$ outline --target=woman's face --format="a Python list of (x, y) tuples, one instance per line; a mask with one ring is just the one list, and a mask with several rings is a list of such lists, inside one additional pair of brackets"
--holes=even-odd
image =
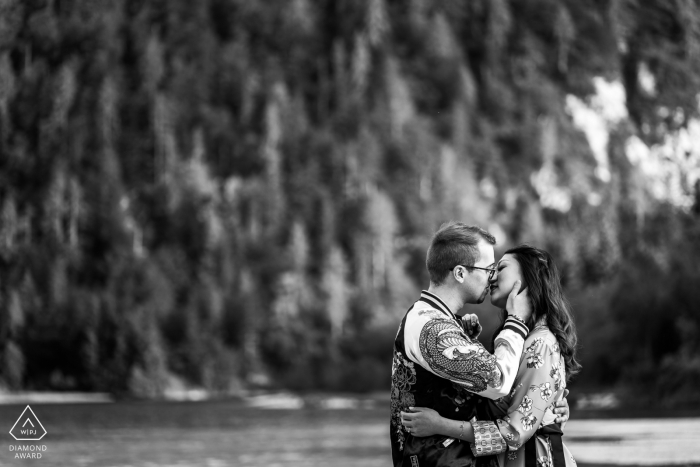
[[(496, 267), (497, 271), (490, 283), (491, 284), (490, 293), (491, 303), (498, 308), (505, 309), (508, 297), (513, 288), (515, 281), (520, 280), (523, 282), (520, 265), (514, 256), (510, 254), (505, 254), (499, 261)], [(523, 283), (521, 289), (526, 285)]]

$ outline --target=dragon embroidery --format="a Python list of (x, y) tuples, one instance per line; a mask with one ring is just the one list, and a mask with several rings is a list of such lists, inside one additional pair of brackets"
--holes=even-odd
[(410, 407), (415, 405), (415, 400), (414, 395), (410, 392), (412, 387), (416, 382), (416, 373), (413, 362), (405, 360), (401, 352), (395, 351), (393, 360), (392, 371), (391, 406), (391, 421), (398, 439), (400, 450), (403, 450), (405, 438), (400, 412), (406, 410)]
[(480, 344), (471, 342), (464, 334), (462, 330), (449, 320), (441, 319), (432, 319), (423, 326), (420, 337), (420, 351), (430, 367), (438, 376), (448, 379), (457, 381), (465, 386), (472, 392), (483, 392), (488, 385), (495, 386), (500, 385), (501, 373), (496, 363), (496, 357), (488, 353)]

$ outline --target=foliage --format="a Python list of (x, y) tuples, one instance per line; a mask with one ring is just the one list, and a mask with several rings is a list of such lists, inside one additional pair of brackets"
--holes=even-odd
[[(624, 154), (632, 136), (648, 145), (659, 144), (697, 119), (700, 67), (700, 8), (692, 1), (553, 1), (317, 0), (96, 1), (4, 0), (0, 4), (0, 331), (3, 384), (12, 388), (100, 390), (158, 398), (175, 379), (216, 391), (265, 382), (302, 389), (386, 389), (393, 332), (426, 277), (423, 262), (429, 236), (444, 220), (457, 219), (494, 230), (505, 245), (527, 240), (550, 249), (560, 261), (581, 325), (585, 367), (579, 384), (632, 383), (650, 375), (638, 369), (662, 367), (680, 378), (697, 378), (698, 349), (683, 332), (700, 325), (695, 288), (700, 245), (698, 212), (656, 198), (648, 188), (646, 174)], [(609, 125), (608, 161), (601, 160), (569, 111), (572, 97), (591, 103), (597, 76), (623, 83), (629, 116)], [(698, 186), (679, 185), (680, 193), (699, 199)]]

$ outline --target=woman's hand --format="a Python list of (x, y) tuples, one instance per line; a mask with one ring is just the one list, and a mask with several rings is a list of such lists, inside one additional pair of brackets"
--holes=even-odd
[(401, 412), (401, 417), (402, 423), (409, 433), (417, 437), (424, 437), (437, 434), (441, 434), (442, 422), (443, 418), (433, 409), (422, 407), (410, 407), (411, 412)]
[(512, 289), (508, 297), (506, 308), (508, 315), (513, 315), (518, 318), (520, 318), (524, 323), (528, 321), (532, 313), (532, 307), (528, 293), (528, 288), (526, 287), (520, 292), (521, 281), (517, 280), (514, 284)]

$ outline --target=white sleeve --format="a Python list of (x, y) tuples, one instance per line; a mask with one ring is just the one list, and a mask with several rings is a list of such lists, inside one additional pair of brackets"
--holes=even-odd
[(412, 310), (407, 317), (404, 330), (404, 343), (407, 357), (427, 370), (438, 376), (462, 385), (469, 391), (492, 399), (496, 399), (508, 394), (515, 378), (528, 329), (524, 324), (512, 318), (507, 318), (504, 330), (497, 336), (495, 354), (490, 354), (478, 340), (470, 339), (458, 323), (436, 310)]

